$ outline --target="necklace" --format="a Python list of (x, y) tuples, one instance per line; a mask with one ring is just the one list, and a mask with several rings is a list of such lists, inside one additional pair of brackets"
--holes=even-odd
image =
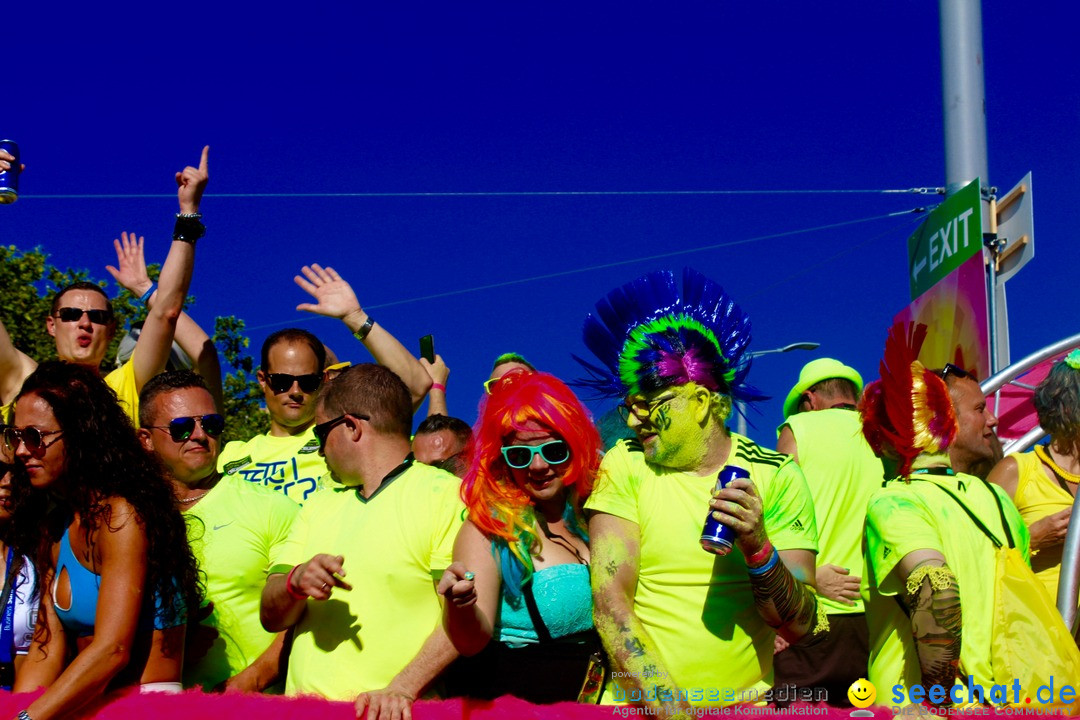
[(187, 498), (179, 499), (176, 501), (183, 504), (192, 503), (204, 497), (208, 494), (208, 491), (204, 491), (204, 492), (198, 495)]
[(1064, 483), (1080, 484), (1080, 475), (1073, 474), (1061, 467), (1051, 456), (1047, 446), (1037, 445), (1034, 450), (1036, 455), (1051, 471), (1055, 476), (1062, 488), (1071, 495), (1075, 494)]

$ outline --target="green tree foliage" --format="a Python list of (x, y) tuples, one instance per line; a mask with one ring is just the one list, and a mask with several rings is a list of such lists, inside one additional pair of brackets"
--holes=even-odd
[(269, 431), (269, 417), (262, 404), (263, 396), (255, 375), (254, 360), (246, 351), (251, 341), (243, 333), (245, 326), (244, 321), (234, 316), (216, 317), (213, 339), (230, 370), (223, 378), (223, 392), (226, 406), (225, 411), (228, 420), (222, 441), (244, 440)]
[[(95, 282), (108, 292), (108, 283), (91, 278), (89, 271), (72, 269), (61, 270), (49, 263), (47, 255), (39, 248), (24, 252), (13, 246), (0, 246), (0, 288), (2, 292), (0, 318), (17, 348), (39, 362), (56, 358), (55, 344), (45, 330), (45, 321), (56, 293), (61, 288), (75, 281)], [(243, 335), (244, 321), (233, 316), (215, 318), (214, 340), (231, 370), (224, 378), (225, 414), (228, 420), (223, 440), (246, 439), (269, 430), (269, 419), (261, 405), (262, 395), (254, 375), (254, 361), (246, 352), (250, 341)], [(116, 294), (110, 293), (112, 307), (117, 318), (118, 331), (111, 343), (101, 369), (104, 374), (113, 369), (120, 340), (132, 323), (145, 320), (146, 308), (128, 291), (122, 289)], [(157, 279), (159, 266), (147, 267), (152, 279)], [(185, 305), (190, 308), (195, 299), (189, 296)]]

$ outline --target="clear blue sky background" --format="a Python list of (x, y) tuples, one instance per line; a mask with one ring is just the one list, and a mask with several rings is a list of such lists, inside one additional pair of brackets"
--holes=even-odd
[[(172, 176), (210, 143), (211, 183), (203, 205), (208, 234), (198, 247), (193, 316), (208, 327), (216, 314), (236, 314), (248, 323), (254, 349), (275, 328), (297, 323), (319, 334), (343, 358), (363, 360), (366, 354), (337, 322), (295, 312), (306, 296), (291, 280), (304, 263), (330, 264), (345, 276), (375, 318), (412, 348), (429, 331), (451, 368), (450, 409), (470, 422), (493, 356), (512, 349), (566, 379), (580, 376), (581, 320), (604, 292), (650, 269), (691, 265), (720, 281), (753, 318), (755, 350), (806, 340), (822, 343), (819, 352), (761, 357), (750, 379), (775, 399), (761, 404), (751, 436), (771, 444), (783, 398), (806, 360), (836, 356), (873, 378), (890, 318), (908, 303), (905, 241), (919, 218), (895, 217), (812, 232), (799, 231), (937, 204), (940, 197), (869, 193), (681, 195), (309, 198), (296, 193), (763, 190), (875, 190), (944, 185), (938, 4), (922, 1), (898, 3), (464, 3), (310, 3), (237, 11), (225, 3), (5, 7), (4, 102), (0, 135), (19, 141), (27, 169), (18, 203), (0, 208), (0, 243), (44, 248), (59, 266), (88, 267), (101, 278), (121, 229), (146, 234), (150, 262), (164, 259), (176, 206)], [(983, 8), (990, 182), (1004, 191), (1033, 170), (1037, 258), (1008, 285), (1013, 359), (1077, 330), (1076, 296), (1080, 96), (1074, 12), (1064, 1)], [(123, 199), (36, 196), (155, 195)], [(221, 197), (230, 194), (278, 194), (267, 198)]]

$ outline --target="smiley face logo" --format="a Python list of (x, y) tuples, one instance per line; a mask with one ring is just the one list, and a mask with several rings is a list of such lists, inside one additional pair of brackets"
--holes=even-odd
[(871, 682), (864, 678), (860, 678), (852, 684), (848, 690), (847, 696), (852, 705), (857, 708), (865, 708), (873, 704), (876, 698), (876, 688)]

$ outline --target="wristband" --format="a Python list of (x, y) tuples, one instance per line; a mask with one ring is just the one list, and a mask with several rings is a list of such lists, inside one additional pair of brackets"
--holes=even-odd
[(374, 320), (369, 314), (366, 321), (353, 334), (357, 340), (362, 341), (367, 337), (374, 325)]
[(441, 391), (445, 393), (447, 389), (445, 385), (441, 383), (433, 382), (431, 386), (431, 390), (437, 390)]
[(151, 286), (141, 295), (139, 299), (141, 303), (146, 304), (149, 299), (157, 289), (156, 283), (151, 283)]
[(779, 557), (778, 552), (774, 549), (772, 549), (772, 554), (764, 565), (757, 567), (748, 567), (748, 574), (752, 577), (762, 576), (771, 570), (779, 561)]
[(294, 589), (291, 581), (294, 574), (301, 565), (295, 565), (286, 577), (286, 590), (290, 597), (297, 600), (306, 600), (308, 596), (298, 590)]
[(757, 567), (763, 565), (771, 555), (773, 551), (773, 546), (769, 540), (766, 540), (765, 544), (756, 552), (745, 560), (748, 567)]
[(201, 221), (202, 213), (185, 214), (177, 213), (174, 227), (173, 240), (176, 241), (186, 242), (194, 245), (196, 241), (205, 235), (205, 226)]

